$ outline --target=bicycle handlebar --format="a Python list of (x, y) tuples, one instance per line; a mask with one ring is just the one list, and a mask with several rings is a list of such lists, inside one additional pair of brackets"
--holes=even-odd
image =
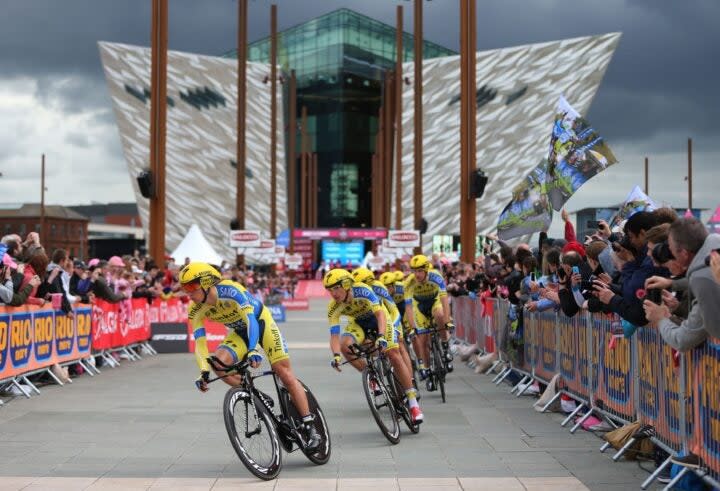
[(219, 369), (226, 372), (225, 375), (215, 377), (207, 380), (207, 383), (211, 383), (237, 373), (242, 373), (246, 371), (249, 366), (249, 363), (246, 359), (231, 365), (226, 364), (213, 355), (206, 359), (213, 369), (217, 370)]

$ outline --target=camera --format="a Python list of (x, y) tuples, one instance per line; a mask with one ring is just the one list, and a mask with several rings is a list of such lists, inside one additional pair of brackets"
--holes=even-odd
[(654, 246), (651, 254), (653, 259), (656, 263), (661, 265), (666, 263), (671, 260), (675, 259), (674, 256), (670, 250), (668, 242), (661, 242)]
[(662, 305), (662, 291), (659, 289), (647, 289), (645, 293), (645, 299), (649, 300), (654, 303), (658, 305)]
[(595, 289), (594, 281), (598, 280), (598, 277), (592, 274), (588, 280), (583, 280), (580, 285), (581, 291), (594, 291)]
[[(710, 265), (711, 256), (709, 254), (705, 259), (705, 265), (709, 267)], [(715, 249), (714, 251), (720, 254), (720, 247), (719, 249)]]

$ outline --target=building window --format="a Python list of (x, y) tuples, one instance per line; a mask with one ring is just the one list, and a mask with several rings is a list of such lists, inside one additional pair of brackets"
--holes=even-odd
[(11, 224), (7, 224), (7, 222), (4, 226), (4, 235), (7, 235), (11, 233), (12, 228)]
[(340, 164), (335, 164), (331, 173), (330, 180), (331, 189), (330, 193), (331, 215), (341, 217), (353, 217), (357, 216), (358, 208), (358, 198), (357, 194), (358, 178), (358, 170), (357, 165), (353, 164), (342, 163)]
[(22, 237), (24, 237), (26, 233), (27, 227), (25, 223), (21, 223), (19, 226), (19, 230), (18, 234)]
[(51, 226), (50, 237), (56, 237), (57, 228), (56, 224), (52, 223)]

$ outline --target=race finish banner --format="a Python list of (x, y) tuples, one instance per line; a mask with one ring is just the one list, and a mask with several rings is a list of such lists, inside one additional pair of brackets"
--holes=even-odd
[(54, 364), (66, 362), (88, 357), (91, 349), (91, 308), (85, 304), (75, 307), (73, 316), (64, 315), (63, 312), (28, 306), (12, 308), (0, 307), (0, 380), (11, 378), (35, 370), (46, 368)]

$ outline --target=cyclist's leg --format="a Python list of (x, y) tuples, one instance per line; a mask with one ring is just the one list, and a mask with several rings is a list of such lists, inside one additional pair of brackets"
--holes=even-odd
[(308, 416), (310, 413), (306, 394), (302, 386), (295, 376), (290, 363), (290, 358), (286, 343), (278, 327), (274, 321), (268, 309), (264, 308), (259, 321), (265, 324), (265, 328), (261, 342), (262, 347), (266, 354), (272, 369), (282, 382), (290, 394), (291, 398), (299, 413), (303, 417)]
[(430, 351), (429, 353), (430, 344), (429, 340), (431, 338), (426, 330), (430, 328), (430, 317), (431, 313), (430, 309), (426, 309), (419, 303), (415, 300), (413, 300), (413, 305), (417, 335), (418, 344), (416, 348), (416, 353), (422, 361), (423, 367), (427, 369), (430, 365)]
[(385, 354), (392, 365), (396, 376), (405, 393), (412, 417), (413, 421), (417, 424), (423, 422), (423, 416), (417, 400), (417, 393), (412, 381), (412, 370), (407, 365), (401, 353), (398, 336), (399, 332), (389, 321), (385, 333), (385, 339), (387, 343)]
[(356, 323), (352, 320), (350, 320), (345, 328), (341, 338), (341, 352), (347, 361), (361, 373), (364, 369), (366, 364), (364, 359), (359, 358), (350, 351), (349, 347), (353, 344), (361, 345), (365, 342), (366, 336), (364, 330)]
[(411, 377), (412, 379), (412, 363), (405, 343), (403, 331), (403, 327), (399, 318), (395, 324), (395, 328), (397, 332), (398, 338), (397, 344), (399, 345), (400, 352), (403, 359), (409, 371)]
[[(247, 347), (241, 336), (234, 331), (231, 331), (217, 348), (214, 354), (220, 361), (226, 365), (232, 365), (243, 359), (247, 353)], [(238, 374), (234, 374), (222, 378), (223, 382), (231, 386), (238, 386), (242, 381), (242, 376)], [(223, 370), (219, 370), (213, 367), (213, 370), (217, 376), (225, 376), (226, 372)]]
[[(437, 296), (433, 303), (432, 308), (432, 316), (438, 329), (442, 329), (449, 320), (446, 318), (440, 298)], [(450, 337), (450, 332), (444, 329), (439, 332), (440, 338), (445, 341), (449, 341)]]

